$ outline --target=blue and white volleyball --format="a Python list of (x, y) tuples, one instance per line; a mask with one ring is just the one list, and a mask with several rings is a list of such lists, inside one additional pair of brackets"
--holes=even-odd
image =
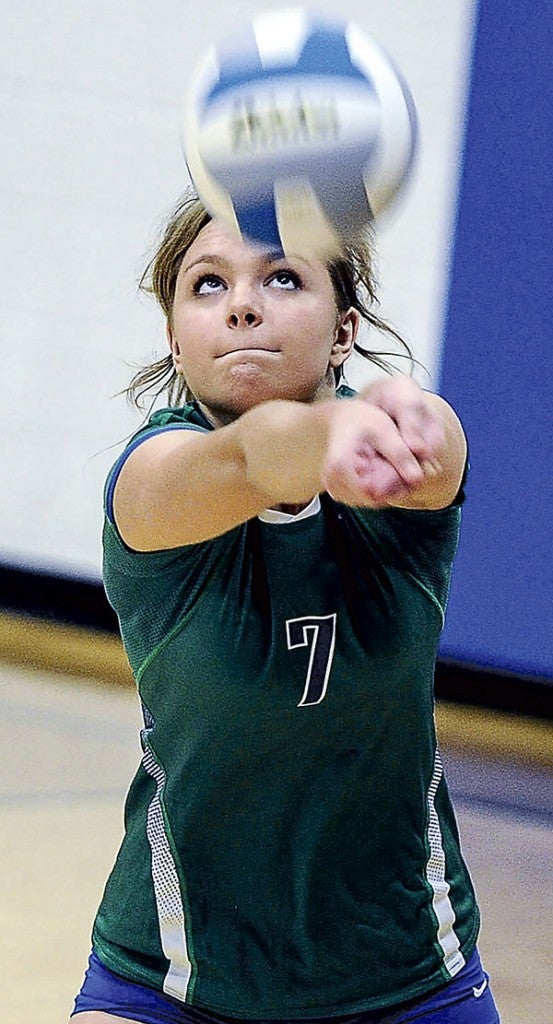
[(410, 177), (418, 138), (415, 106), (407, 85), (386, 52), (357, 25), (327, 14), (299, 8), (269, 12), (254, 18), (209, 52), (194, 77), (185, 108), (183, 142), (190, 178), (209, 212), (250, 240), (289, 254), (307, 251), (330, 254), (361, 235), (392, 204)]

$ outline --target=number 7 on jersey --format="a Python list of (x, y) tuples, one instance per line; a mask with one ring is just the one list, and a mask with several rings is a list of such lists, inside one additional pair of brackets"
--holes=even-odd
[(336, 613), (324, 616), (308, 616), (286, 620), (287, 645), (289, 650), (310, 645), (310, 656), (303, 695), (297, 706), (307, 706), (319, 704), (325, 698), (334, 653), (336, 629)]

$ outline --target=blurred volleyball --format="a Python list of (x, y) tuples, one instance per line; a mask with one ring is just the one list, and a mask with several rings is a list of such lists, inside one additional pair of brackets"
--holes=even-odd
[(325, 13), (298, 8), (263, 13), (239, 28), (207, 54), (196, 73), (186, 102), (183, 131), (184, 152), (192, 182), (210, 213), (230, 225), (247, 238), (288, 253), (307, 250), (330, 253), (361, 234), (384, 210), (390, 207), (410, 177), (417, 143), (417, 121), (414, 103), (408, 87), (389, 56), (369, 35), (350, 21)]

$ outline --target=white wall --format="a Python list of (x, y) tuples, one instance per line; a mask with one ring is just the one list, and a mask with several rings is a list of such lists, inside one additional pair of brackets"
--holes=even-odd
[[(161, 318), (151, 303), (137, 296), (136, 283), (163, 217), (188, 182), (179, 139), (181, 103), (197, 56), (237, 18), (283, 4), (216, 0), (192, 10), (185, 0), (120, 0), (116, 3), (97, 0), (1, 0), (2, 34), (0, 44), (3, 89), (0, 104), (0, 123), (4, 143), (0, 174), (1, 224), (3, 243), (0, 402), (1, 460), (0, 561), (93, 577), (100, 573), (101, 494), (103, 479), (119, 447), (107, 450), (134, 430), (140, 420), (115, 393), (125, 386), (135, 366), (165, 353)], [(415, 95), (421, 123), (422, 149), (415, 182), (398, 213), (382, 227), (380, 265), (382, 312), (403, 332), (429, 370), (435, 370), (446, 282), (475, 0), (351, 0), (347, 6), (319, 1), (318, 7), (345, 12), (374, 34), (399, 63)]]

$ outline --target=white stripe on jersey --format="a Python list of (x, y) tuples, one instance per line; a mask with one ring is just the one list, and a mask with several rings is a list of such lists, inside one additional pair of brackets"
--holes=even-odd
[(455, 913), (449, 897), (450, 887), (445, 878), (445, 856), (439, 819), (435, 806), (436, 793), (443, 774), (443, 768), (439, 751), (436, 749), (433, 774), (427, 795), (429, 815), (427, 834), (430, 850), (430, 856), (426, 866), (426, 875), (433, 891), (432, 905), (438, 924), (437, 938), (444, 954), (444, 963), (451, 977), (455, 976), (465, 964), (465, 960), (460, 950), (460, 943), (454, 929)]
[(147, 821), (147, 834), (152, 856), (152, 875), (163, 954), (169, 961), (169, 967), (162, 987), (166, 993), (181, 1000), (185, 1000), (191, 973), (191, 964), (188, 955), (186, 934), (184, 924), (184, 909), (177, 870), (165, 828), (161, 797), (166, 780), (165, 771), (155, 759), (149, 746), (145, 745), (143, 760), (144, 768), (157, 784), (156, 792), (149, 806)]

